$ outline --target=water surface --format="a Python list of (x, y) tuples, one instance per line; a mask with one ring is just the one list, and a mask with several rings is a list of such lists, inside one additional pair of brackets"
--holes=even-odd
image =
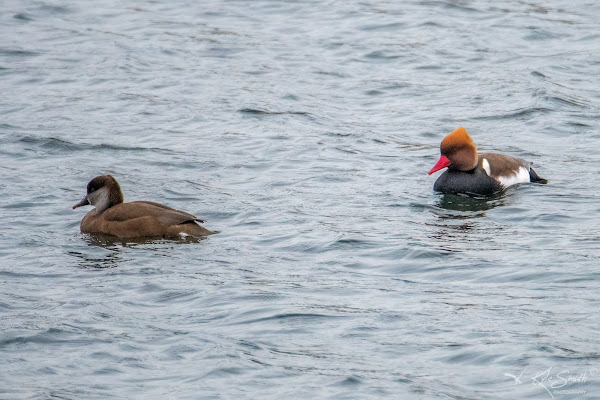
[[(362, 1), (113, 1), (6, 1), (0, 7), (0, 167), (0, 397), (8, 399), (387, 398), (417, 399), (600, 398), (598, 330), (600, 235), (597, 228), (600, 196), (595, 183), (600, 175), (599, 127), (600, 5), (589, 1)], [(92, 176), (108, 173), (118, 178), (127, 200), (152, 200), (182, 209), (207, 220), (206, 228), (221, 232), (204, 240), (126, 241), (80, 235), (78, 225), (87, 209), (72, 210)], [(529, 160), (550, 184), (515, 186), (496, 199), (481, 200), (433, 194), (429, 170), (438, 159), (440, 139), (460, 125), (466, 127), (481, 151), (498, 151)], [(586, 380), (557, 387), (563, 378), (583, 375)]]

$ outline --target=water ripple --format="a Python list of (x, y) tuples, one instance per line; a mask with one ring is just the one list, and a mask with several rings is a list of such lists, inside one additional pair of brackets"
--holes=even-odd
[[(587, 392), (579, 397), (599, 397), (597, 341), (599, 235), (596, 231), (600, 197), (595, 188), (600, 163), (597, 71), (599, 6), (576, 3), (417, 1), (320, 2), (240, 1), (103, 2), (98, 8), (78, 0), (25, 2), (7, 1), (0, 16), (0, 90), (1, 213), (0, 248), (0, 398), (122, 399), (279, 398), (448, 399), (549, 398), (543, 388), (528, 383), (537, 372), (587, 374), (587, 381), (569, 385)], [(207, 217), (207, 227), (221, 232), (206, 239), (128, 240), (79, 233), (83, 213), (71, 209), (92, 176), (108, 173), (117, 176), (127, 200), (153, 200)], [(458, 126), (466, 126), (480, 150), (505, 153), (534, 162), (537, 173), (549, 179), (548, 185), (521, 184), (490, 200), (438, 195), (431, 190), (436, 177), (426, 175), (439, 156), (439, 141)], [(521, 385), (512, 379), (524, 371)]]

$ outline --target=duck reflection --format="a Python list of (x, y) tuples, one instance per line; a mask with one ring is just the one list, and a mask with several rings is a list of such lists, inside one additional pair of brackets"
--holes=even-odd
[(509, 200), (505, 195), (501, 194), (497, 196), (484, 198), (472, 197), (450, 194), (441, 194), (436, 200), (431, 208), (432, 212), (437, 218), (437, 222), (430, 224), (434, 227), (434, 231), (428, 236), (435, 239), (439, 246), (450, 251), (457, 251), (457, 242), (476, 240), (476, 236), (472, 236), (473, 231), (477, 231), (481, 225), (477, 220), (486, 216), (486, 212), (496, 207), (506, 205)]
[(132, 248), (139, 246), (144, 246), (148, 250), (158, 250), (162, 249), (167, 245), (177, 244), (175, 245), (198, 243), (207, 238), (189, 236), (178, 240), (149, 238), (124, 239), (109, 235), (96, 234), (92, 235), (83, 235), (84, 242), (90, 247), (90, 251), (71, 251), (70, 255), (78, 258), (78, 267), (86, 269), (102, 269), (119, 267), (125, 260), (126, 250)]
[(107, 253), (100, 255), (89, 254), (78, 252), (71, 251), (70, 254), (78, 258), (79, 259), (77, 265), (79, 268), (86, 269), (103, 269), (114, 268), (118, 267), (122, 263), (123, 259), (122, 255), (118, 249), (111, 249), (111, 251)]
[(118, 248), (131, 248), (142, 245), (154, 245), (161, 245), (161, 247), (165, 244), (185, 244), (198, 243), (206, 239), (206, 237), (195, 237), (193, 236), (181, 237), (177, 239), (160, 239), (148, 237), (149, 238), (120, 238), (112, 235), (96, 234), (84, 235), (84, 241), (90, 246), (96, 246), (114, 250)]
[(493, 197), (474, 197), (451, 194), (441, 194), (434, 205), (438, 212), (439, 218), (447, 218), (460, 219), (478, 217), (486, 216), (485, 212), (499, 206), (504, 206), (507, 202), (507, 197), (501, 194)]

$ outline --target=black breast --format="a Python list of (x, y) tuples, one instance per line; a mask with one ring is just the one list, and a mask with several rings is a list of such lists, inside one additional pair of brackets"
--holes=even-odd
[(438, 192), (447, 193), (483, 196), (490, 196), (501, 191), (503, 188), (497, 180), (489, 176), (481, 166), (477, 166), (475, 169), (466, 172), (453, 170), (447, 170), (437, 179), (434, 185), (434, 190)]

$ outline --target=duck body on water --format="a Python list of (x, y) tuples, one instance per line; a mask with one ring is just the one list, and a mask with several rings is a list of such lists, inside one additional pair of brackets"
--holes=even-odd
[(474, 143), (464, 128), (460, 127), (443, 139), (440, 146), (441, 157), (433, 168), (429, 171), (429, 175), (442, 169), (449, 168), (435, 181), (434, 190), (441, 193), (464, 194), (475, 196), (492, 196), (513, 185), (526, 182), (548, 183), (546, 179), (539, 177), (531, 167), (531, 163), (524, 160), (501, 154), (493, 153), (486, 153), (478, 154)]
[[(155, 237), (169, 238), (191, 236), (207, 236), (215, 233), (200, 225), (203, 221), (193, 215), (158, 203), (147, 201), (137, 201), (125, 203), (120, 186), (111, 174), (94, 177), (87, 185), (87, 194), (73, 209), (90, 204), (95, 207), (83, 219), (80, 226), (82, 233), (98, 234), (106, 234), (122, 238)], [(540, 178), (527, 161), (502, 154), (490, 153), (477, 154), (476, 147), (465, 129), (461, 127), (445, 137), (440, 146), (441, 156), (435, 166), (429, 171), (429, 175), (444, 168), (449, 168), (435, 181), (434, 190), (441, 193), (464, 194), (475, 196), (492, 196), (513, 185), (525, 182), (547, 183), (546, 179)]]
[(80, 202), (73, 206), (73, 209), (87, 205), (95, 206), (82, 220), (80, 227), (82, 233), (97, 234), (106, 234), (122, 238), (157, 237), (169, 238), (191, 236), (207, 236), (215, 233), (199, 225), (204, 222), (193, 215), (158, 203), (147, 201), (137, 201), (125, 203), (120, 186), (114, 177), (110, 175), (104, 175), (93, 178), (87, 185), (87, 194)]

